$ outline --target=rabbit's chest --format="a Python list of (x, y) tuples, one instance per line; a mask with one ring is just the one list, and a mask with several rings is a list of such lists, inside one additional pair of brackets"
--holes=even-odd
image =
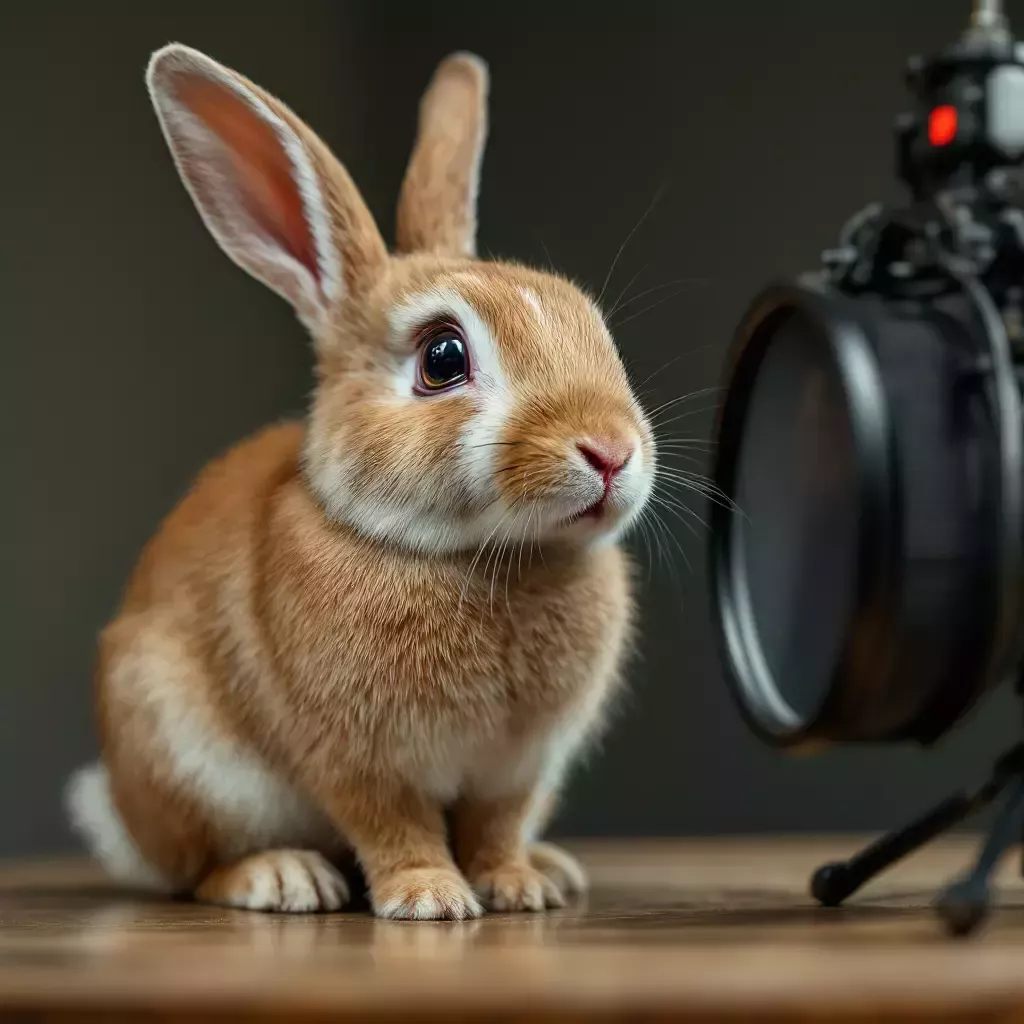
[(603, 562), (550, 588), (524, 586), (495, 594), (493, 603), (456, 606), (449, 601), (424, 602), (417, 615), (407, 614), (393, 624), (395, 663), (388, 669), (397, 700), (420, 717), (423, 726), (430, 720), (450, 721), (460, 734), (485, 733), (496, 722), (513, 731), (541, 717), (565, 714), (618, 665), (628, 633), (632, 610), (630, 597), (620, 580)]
[(511, 794), (533, 786), (541, 778), (563, 765), (600, 722), (601, 712), (620, 678), (614, 666), (593, 665), (590, 672), (569, 680), (565, 676), (537, 677), (531, 680), (532, 693), (522, 694), (521, 680), (498, 676), (475, 682), (478, 693), (487, 693), (491, 701), (467, 700), (458, 712), (438, 715), (434, 708), (417, 708), (408, 713), (398, 741), (391, 749), (393, 763), (410, 782), (445, 803), (467, 791), (492, 796)]
[[(428, 667), (411, 655), (396, 672), (395, 700), (381, 712), (381, 733), (394, 737), (393, 754), (402, 764), (404, 773), (444, 800), (469, 787), (494, 792), (508, 791), (544, 773), (547, 765), (561, 761), (600, 720), (601, 712), (619, 680), (632, 612), (627, 592), (604, 580), (580, 582), (580, 593), (532, 594), (524, 601), (511, 594), (501, 613), (475, 620), (472, 616), (443, 625), (449, 632), (449, 655)], [(409, 637), (409, 651), (427, 638)]]
[(333, 770), (383, 763), (444, 799), (467, 787), (496, 788), (533, 774), (593, 728), (618, 678), (633, 619), (628, 568), (623, 552), (611, 547), (560, 565), (553, 560), (499, 586), (464, 590), (465, 574), (394, 563), (390, 572), (368, 561), (359, 574), (379, 581), (374, 588), (352, 585), (352, 559), (334, 581), (321, 571), (322, 588), (312, 597), (303, 577), (287, 595), (290, 603), (317, 602), (305, 616), (320, 626), (299, 638), (283, 624), (276, 666), (283, 668), (290, 694), (284, 718), (300, 724), (309, 751)]

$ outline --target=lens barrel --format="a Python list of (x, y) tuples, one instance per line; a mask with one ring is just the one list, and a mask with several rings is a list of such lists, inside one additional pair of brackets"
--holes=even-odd
[(921, 302), (852, 295), (813, 283), (770, 286), (755, 299), (739, 327), (727, 367), (724, 396), (716, 424), (715, 483), (731, 502), (712, 505), (710, 559), (714, 617), (726, 676), (747, 722), (763, 740), (784, 748), (826, 742), (935, 741), (1002, 678), (998, 658), (1005, 509), (1000, 407), (993, 390), (989, 342), (971, 299), (961, 292)]

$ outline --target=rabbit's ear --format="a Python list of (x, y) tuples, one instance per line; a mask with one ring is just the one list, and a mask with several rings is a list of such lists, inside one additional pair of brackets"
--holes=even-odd
[(397, 247), (402, 252), (429, 251), (451, 255), (474, 256), (476, 251), (477, 199), (480, 168), (487, 129), (487, 103), (488, 75), (486, 65), (475, 55), (460, 53), (448, 57), (437, 69), (421, 103), (418, 134), (400, 195), (397, 222)]
[(192, 49), (174, 43), (154, 53), (145, 76), (159, 121), (179, 172), (204, 221), (218, 243), (235, 262), (291, 303), (306, 326), (315, 331), (347, 293), (370, 286), (386, 259), (386, 249), (371, 216), (346, 171), (313, 132), (285, 106), (236, 73)]

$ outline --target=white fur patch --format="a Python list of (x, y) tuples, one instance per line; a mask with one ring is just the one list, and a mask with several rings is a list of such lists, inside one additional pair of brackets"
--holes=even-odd
[[(467, 781), (469, 788), (476, 794), (487, 799), (497, 799), (529, 790), (533, 791), (533, 803), (522, 824), (522, 838), (527, 844), (536, 838), (541, 826), (539, 815), (548, 797), (560, 791), (570, 768), (585, 744), (597, 707), (579, 709), (572, 719), (526, 743), (496, 743), (490, 751), (482, 753)], [(603, 687), (592, 687), (595, 698), (603, 698)]]
[[(154, 107), (178, 172), (204, 223), (228, 257), (292, 304), (308, 330), (319, 329), (330, 306), (342, 297), (344, 289), (340, 255), (335, 247), (330, 217), (310, 156), (296, 133), (255, 94), (213, 60), (198, 52), (174, 43), (152, 55), (146, 78)], [(273, 130), (292, 166), (294, 183), (299, 194), (316, 253), (319, 284), (305, 267), (262, 229), (247, 208), (228, 149), (224, 141), (176, 97), (173, 78), (176, 71), (200, 76), (231, 92)]]
[[(221, 854), (228, 858), (239, 857), (253, 850), (284, 846), (322, 849), (338, 844), (332, 828), (313, 803), (280, 777), (257, 754), (230, 737), (210, 719), (208, 710), (192, 701), (176, 680), (176, 674), (188, 670), (188, 662), (154, 649), (145, 656), (147, 664), (134, 666), (118, 665), (116, 675), (135, 670), (146, 680), (146, 702), (156, 714), (157, 732), (155, 739), (167, 755), (173, 783), (184, 788), (206, 811), (212, 820), (221, 824), (226, 838)], [(112, 680), (112, 688), (117, 688), (120, 680)]]
[[(544, 823), (540, 821), (540, 813), (547, 798), (561, 791), (573, 762), (577, 759), (586, 741), (589, 731), (593, 725), (593, 708), (590, 712), (580, 711), (579, 716), (549, 737), (544, 749), (539, 772), (540, 781), (535, 790), (532, 806), (522, 825), (523, 842), (530, 843), (538, 837)], [(603, 692), (596, 687), (591, 690), (595, 697), (603, 697)]]
[(536, 319), (541, 326), (547, 326), (548, 322), (548, 318), (535, 292), (528, 288), (521, 286), (517, 289)]
[(338, 843), (332, 830), (313, 804), (277, 775), (254, 754), (233, 741), (210, 732), (194, 717), (167, 715), (163, 737), (169, 748), (176, 782), (186, 787), (216, 822), (222, 822), (229, 837), (222, 850), (224, 857), (241, 856), (252, 850), (283, 845), (325, 848)]
[[(411, 335), (419, 328), (433, 320), (446, 317), (456, 319), (466, 333), (472, 356), (478, 349), (484, 360), (484, 364), (474, 363), (474, 369), (479, 365), (484, 372), (500, 372), (500, 364), (494, 365), (497, 355), (495, 343), (485, 322), (469, 301), (459, 292), (451, 288), (434, 288), (407, 297), (388, 313), (388, 323), (391, 334), (391, 344), (397, 348), (405, 347)], [(480, 280), (474, 275), (458, 275), (473, 281)]]
[[(202, 670), (191, 662), (186, 650), (158, 627), (144, 634), (112, 667), (108, 682), (112, 696), (150, 721), (154, 762), (167, 772), (165, 783), (192, 800), (214, 826), (221, 843), (217, 853), (228, 862), (252, 852), (273, 847), (298, 847), (329, 851), (340, 847), (342, 840), (314, 804), (270, 768), (255, 752), (244, 747), (215, 723), (210, 709), (197, 699), (188, 675)], [(73, 819), (94, 855), (113, 877), (137, 880), (142, 861), (110, 799), (106, 768), (98, 767), (77, 773), (69, 789), (68, 803)]]

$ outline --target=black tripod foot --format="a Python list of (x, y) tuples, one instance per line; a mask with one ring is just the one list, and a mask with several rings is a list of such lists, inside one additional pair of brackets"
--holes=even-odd
[(812, 897), (820, 904), (827, 907), (839, 907), (859, 886), (847, 862), (835, 862), (824, 865), (816, 870), (812, 878), (810, 888)]
[(965, 937), (973, 933), (982, 924), (988, 913), (989, 905), (989, 892), (987, 886), (971, 876), (948, 887), (939, 899), (936, 906), (937, 913), (951, 934), (958, 937)]
[(945, 800), (926, 814), (903, 829), (886, 835), (846, 861), (826, 864), (814, 873), (810, 887), (813, 898), (827, 907), (837, 907), (883, 870), (912, 852), (937, 835), (959, 822), (984, 799), (990, 799), (987, 790), (979, 798), (959, 794)]
[(974, 932), (987, 916), (990, 896), (990, 878), (1006, 851), (1019, 841), (1020, 829), (1024, 815), (1024, 778), (1017, 780), (992, 824), (990, 832), (970, 873), (949, 887), (942, 895), (937, 904), (937, 912), (951, 933), (957, 936), (965, 936)]

